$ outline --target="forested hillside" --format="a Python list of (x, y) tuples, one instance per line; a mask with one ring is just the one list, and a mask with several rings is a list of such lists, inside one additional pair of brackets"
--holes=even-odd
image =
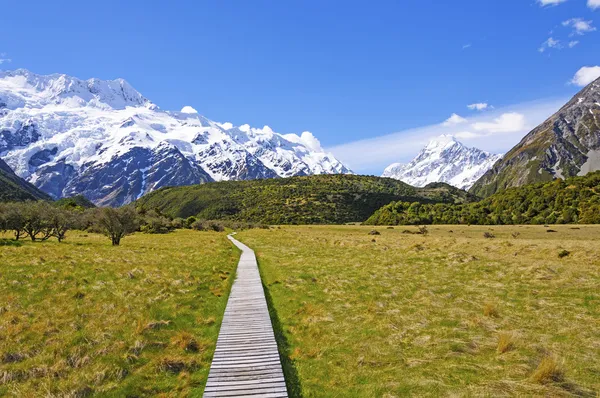
[(464, 204), (428, 204), (406, 201), (397, 201), (389, 204), (376, 211), (365, 223), (371, 225), (407, 225), (430, 224), (541, 224), (572, 223), (591, 224), (600, 223), (600, 172), (594, 172), (582, 177), (573, 177), (565, 180), (559, 179), (549, 182), (528, 185), (499, 192), (479, 202)]
[(135, 203), (138, 209), (158, 210), (163, 214), (173, 217), (184, 217), (195, 216), (201, 219), (223, 219), (258, 222), (272, 224), (318, 224), (356, 222), (364, 221), (377, 209), (392, 201), (401, 201), (427, 203), (459, 203), (474, 198), (465, 192), (445, 184), (431, 184), (424, 188), (415, 188), (400, 181), (387, 178), (351, 175), (318, 175), (314, 176), (258, 180), (217, 182), (185, 187), (176, 187), (164, 188), (143, 197)]
[(45, 199), (50, 199), (50, 197), (29, 183), (17, 176), (9, 166), (4, 161), (0, 159), (0, 202), (19, 201)]

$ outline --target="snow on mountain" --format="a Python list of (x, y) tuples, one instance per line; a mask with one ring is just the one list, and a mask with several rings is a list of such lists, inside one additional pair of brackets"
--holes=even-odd
[(414, 186), (421, 187), (433, 182), (444, 182), (462, 189), (468, 189), (500, 159), (502, 155), (493, 154), (474, 148), (469, 148), (465, 146), (450, 135), (443, 135), (430, 141), (409, 164), (393, 163), (385, 169), (382, 177), (388, 177), (400, 180)]
[(107, 81), (95, 79), (83, 80), (59, 74), (43, 76), (21, 69), (13, 71), (0, 71), (0, 156), (14, 169), (15, 173), (56, 198), (82, 193), (98, 205), (122, 205), (163, 186), (195, 184), (215, 180), (234, 180), (352, 172), (331, 154), (324, 151), (315, 137), (309, 132), (281, 135), (268, 128), (253, 128), (248, 125), (236, 127), (229, 123), (218, 123), (201, 116), (192, 107), (186, 106), (180, 112), (162, 111), (122, 79)]

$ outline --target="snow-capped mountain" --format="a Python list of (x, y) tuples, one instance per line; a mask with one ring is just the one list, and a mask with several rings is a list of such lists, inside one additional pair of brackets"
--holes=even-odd
[(430, 141), (410, 163), (406, 164), (395, 163), (387, 167), (382, 176), (397, 179), (414, 186), (421, 187), (433, 182), (444, 182), (462, 189), (468, 189), (500, 159), (502, 155), (493, 154), (474, 148), (469, 148), (465, 146), (450, 135), (443, 135)]
[(352, 173), (341, 162), (321, 148), (318, 140), (308, 131), (300, 135), (275, 133), (267, 126), (261, 129), (244, 125), (236, 127), (229, 123), (218, 123), (201, 116), (192, 107), (184, 107), (181, 112), (162, 111), (122, 79), (107, 81), (95, 79), (83, 80), (60, 74), (43, 76), (21, 69), (13, 71), (0, 71), (0, 155), (19, 176), (56, 198), (82, 194), (97, 204), (115, 206), (131, 202), (146, 193), (164, 186), (194, 184), (216, 180), (235, 180), (333, 173)]

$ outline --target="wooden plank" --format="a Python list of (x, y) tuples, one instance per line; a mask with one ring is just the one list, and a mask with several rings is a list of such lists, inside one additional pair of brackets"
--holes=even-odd
[(227, 237), (242, 251), (235, 279), (226, 308), (204, 394), (206, 398), (218, 397), (287, 398), (288, 396), (278, 350), (258, 269), (254, 252), (231, 236)]

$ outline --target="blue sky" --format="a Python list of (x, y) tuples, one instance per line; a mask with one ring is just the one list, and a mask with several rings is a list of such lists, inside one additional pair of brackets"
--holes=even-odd
[[(188, 104), (212, 120), (257, 126), (268, 125), (280, 133), (312, 131), (325, 146), (362, 173), (379, 173), (386, 162), (408, 160), (428, 137), (445, 131), (461, 134), (466, 143), (495, 151), (509, 150), (535, 123), (541, 121), (580, 88), (570, 82), (581, 67), (600, 65), (600, 41), (595, 27), (600, 25), (600, 0), (486, 0), (441, 1), (425, 0), (355, 2), (351, 1), (282, 1), (104, 1), (100, 2), (58, 1), (4, 2), (0, 15), (0, 69), (25, 68), (40, 74), (60, 72), (83, 78), (124, 78), (163, 109), (178, 110)], [(473, 124), (497, 123), (507, 113), (523, 115), (522, 124), (513, 115), (514, 131), (488, 134), (486, 129), (474, 130)], [(440, 125), (454, 113), (464, 120), (454, 125)], [(481, 111), (467, 109), (467, 104), (488, 103), (488, 109)], [(383, 143), (388, 150), (372, 156)]]

